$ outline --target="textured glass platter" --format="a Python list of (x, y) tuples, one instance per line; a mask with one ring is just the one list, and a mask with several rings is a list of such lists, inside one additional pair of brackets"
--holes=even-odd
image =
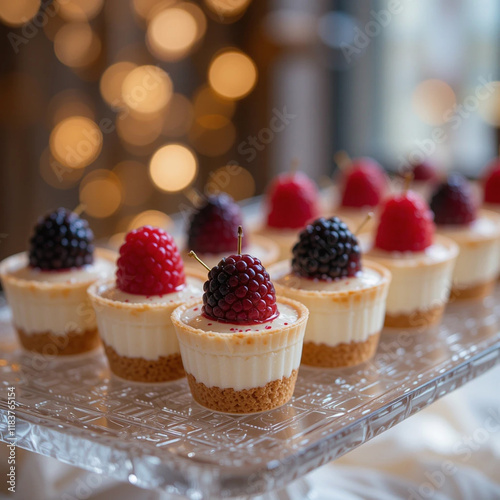
[(479, 303), (450, 304), (442, 325), (430, 331), (384, 332), (375, 361), (351, 369), (335, 370), (301, 368), (293, 401), (280, 409), (258, 415), (237, 417), (214, 413), (195, 404), (192, 400), (185, 380), (157, 386), (133, 385), (111, 378), (102, 353), (61, 361), (25, 354), (19, 348), (11, 326), (9, 311), (0, 295), (0, 439), (7, 440), (7, 388), (13, 386), (16, 393), (16, 436), (18, 446), (90, 470), (131, 482), (141, 487), (158, 489), (195, 499), (218, 498), (256, 494), (282, 487), (311, 470), (346, 453), (398, 423), (500, 362), (500, 286), (495, 295)]

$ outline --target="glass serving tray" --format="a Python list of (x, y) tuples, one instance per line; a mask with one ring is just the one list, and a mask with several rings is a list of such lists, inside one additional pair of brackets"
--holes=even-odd
[(130, 384), (111, 377), (102, 353), (58, 361), (29, 355), (20, 350), (9, 322), (10, 313), (0, 295), (0, 439), (7, 441), (7, 387), (14, 387), (16, 396), (16, 439), (19, 447), (150, 489), (158, 489), (193, 499), (220, 498), (257, 494), (282, 487), (317, 467), (348, 452), (407, 418), (500, 362), (500, 286), (494, 295), (479, 303), (450, 304), (441, 326), (425, 332), (384, 331), (376, 359), (352, 369), (333, 370), (301, 368), (293, 400), (282, 408), (262, 414), (236, 417), (212, 412), (194, 403), (185, 380), (159, 385)]

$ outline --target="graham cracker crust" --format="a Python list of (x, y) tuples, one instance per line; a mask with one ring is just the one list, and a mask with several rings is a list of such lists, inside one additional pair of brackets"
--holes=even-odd
[(226, 413), (237, 414), (248, 414), (266, 411), (280, 407), (289, 401), (293, 394), (297, 377), (298, 370), (293, 370), (290, 377), (284, 377), (278, 380), (272, 381), (261, 387), (236, 391), (231, 388), (208, 387), (204, 384), (196, 381), (195, 377), (188, 373), (187, 377), (193, 398), (196, 402), (205, 407), (212, 410)]
[(417, 310), (409, 314), (391, 315), (386, 313), (384, 326), (391, 328), (425, 328), (431, 326), (440, 322), (445, 308), (445, 304), (443, 304), (425, 311)]
[(496, 279), (488, 282), (473, 286), (465, 288), (452, 288), (450, 296), (450, 301), (457, 300), (476, 299), (483, 298), (493, 293), (494, 288), (496, 283)]
[(331, 368), (337, 368), (354, 366), (370, 359), (374, 356), (377, 348), (380, 336), (380, 332), (372, 335), (365, 341), (345, 343), (341, 343), (335, 346), (330, 346), (323, 343), (319, 344), (312, 342), (305, 342), (303, 346), (302, 357), (301, 362), (306, 365), (313, 366)]
[(154, 383), (165, 382), (175, 380), (184, 377), (185, 375), (180, 353), (176, 353), (168, 356), (161, 356), (156, 360), (148, 360), (140, 357), (134, 358), (119, 355), (112, 347), (103, 342), (107, 358), (112, 372), (116, 375), (124, 379), (137, 382)]
[(60, 355), (75, 355), (84, 353), (96, 349), (100, 344), (100, 340), (97, 329), (88, 330), (81, 333), (75, 332), (69, 332), (64, 335), (55, 335), (50, 332), (44, 332), (32, 334), (28, 334), (20, 328), (16, 328), (22, 346), (27, 350), (39, 353), (45, 355), (59, 356)]

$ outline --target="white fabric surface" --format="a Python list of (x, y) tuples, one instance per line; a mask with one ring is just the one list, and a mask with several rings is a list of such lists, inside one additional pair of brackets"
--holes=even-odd
[[(359, 500), (386, 500), (397, 499), (420, 500), (500, 500), (500, 396), (499, 392), (500, 368), (496, 368), (469, 384), (340, 459), (313, 472), (278, 495), (266, 495), (258, 499)], [(30, 500), (74, 500), (164, 500), (172, 498), (162, 493), (147, 491), (69, 466), (61, 464), (55, 460), (18, 450), (17, 494), (7, 494), (5, 480), (0, 484), (0, 498)], [(6, 475), (6, 448), (2, 443), (0, 455), (0, 471), (3, 479)], [(310, 487), (309, 493), (305, 493), (306, 485)]]

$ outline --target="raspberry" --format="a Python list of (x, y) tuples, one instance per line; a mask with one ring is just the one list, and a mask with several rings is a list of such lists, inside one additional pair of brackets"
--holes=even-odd
[(488, 172), (485, 178), (484, 189), (484, 201), (487, 203), (496, 204), (500, 204), (500, 162), (497, 160), (491, 164), (487, 171)]
[(416, 192), (409, 191), (392, 197), (383, 206), (376, 235), (375, 246), (380, 249), (387, 251), (409, 252), (416, 252), (423, 251), (432, 244), (435, 228), (433, 220), (433, 215), (426, 202)]
[(341, 205), (345, 207), (359, 208), (364, 207), (377, 207), (385, 195), (387, 188), (387, 178), (381, 166), (374, 160), (370, 158), (361, 158), (354, 161), (345, 176)]
[(446, 181), (439, 186), (433, 195), (431, 200), (430, 207), (434, 214), (434, 220), (437, 225), (464, 225), (473, 222), (477, 217), (477, 209), (472, 190), (466, 179), (459, 174), (451, 174)]
[(357, 272), (361, 270), (361, 252), (356, 236), (352, 234), (345, 223), (336, 216), (328, 219), (320, 218), (310, 224), (300, 233), (299, 240), (293, 248), (292, 270), (295, 274), (313, 279), (328, 280), (351, 276), (355, 276)]
[(30, 240), (29, 259), (30, 266), (46, 270), (60, 270), (84, 266), (93, 262), (93, 233), (89, 227), (88, 222), (80, 217), (75, 213), (63, 208), (59, 208), (39, 219), (34, 229), (34, 233)]
[(268, 194), (269, 211), (267, 218), (267, 225), (270, 227), (284, 229), (299, 229), (304, 227), (307, 222), (317, 217), (319, 211), (317, 201), (319, 197), (317, 188), (313, 181), (306, 175), (300, 171), (292, 174), (288, 173), (278, 176), (269, 187)]
[(232, 255), (221, 260), (218, 265), (212, 268), (204, 285), (203, 306), (203, 314), (211, 319), (224, 322), (239, 324), (249, 324), (260, 323), (272, 320), (278, 316), (275, 290), (268, 273), (262, 265), (260, 260), (247, 254), (241, 255)]
[[(237, 247), (237, 227), (242, 224), (242, 216), (240, 208), (229, 195), (223, 193), (218, 195), (209, 196), (204, 205), (195, 212), (192, 216), (188, 233), (188, 248), (196, 252), (203, 254), (211, 254), (226, 253), (234, 251)], [(247, 239), (242, 244), (246, 245)]]
[(437, 178), (437, 174), (435, 166), (431, 163), (427, 161), (423, 161), (414, 165), (412, 169), (413, 175), (413, 179), (416, 181), (429, 181), (433, 180)]
[(183, 262), (177, 247), (171, 235), (161, 229), (145, 226), (128, 233), (123, 244), (120, 249), (120, 256), (117, 263), (117, 287), (124, 292), (139, 295), (162, 295), (177, 291), (183, 288), (185, 282), (184, 267)]

